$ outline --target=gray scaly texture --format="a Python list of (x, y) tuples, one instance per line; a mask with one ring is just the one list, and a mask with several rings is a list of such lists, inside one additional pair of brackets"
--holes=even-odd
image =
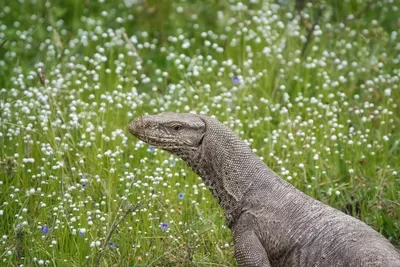
[(147, 143), (167, 151), (183, 159), (204, 181), (225, 212), (227, 223), (232, 232), (235, 245), (235, 258), (240, 266), (311, 266), (315, 267), (342, 266), (371, 266), (400, 267), (400, 254), (388, 240), (363, 222), (345, 214), (306, 195), (282, 179), (264, 164), (234, 132), (213, 118), (193, 114), (164, 113), (157, 115), (141, 116), (129, 125), (129, 131), (135, 136)]

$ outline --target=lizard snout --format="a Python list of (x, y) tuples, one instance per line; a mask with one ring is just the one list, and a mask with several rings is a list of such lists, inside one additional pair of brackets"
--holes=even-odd
[(140, 117), (138, 117), (129, 124), (128, 129), (131, 134), (135, 136), (137, 136), (143, 133), (144, 129), (144, 123), (142, 118)]

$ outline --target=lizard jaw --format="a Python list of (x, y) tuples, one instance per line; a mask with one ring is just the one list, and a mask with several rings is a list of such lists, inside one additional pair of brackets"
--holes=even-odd
[(128, 129), (129, 132), (134, 136), (140, 140), (146, 143), (155, 147), (163, 149), (168, 148), (174, 147), (174, 143), (172, 138), (168, 138), (164, 137), (161, 140), (159, 136), (153, 136), (146, 132), (146, 128), (142, 127), (141, 121), (137, 119), (129, 124)]

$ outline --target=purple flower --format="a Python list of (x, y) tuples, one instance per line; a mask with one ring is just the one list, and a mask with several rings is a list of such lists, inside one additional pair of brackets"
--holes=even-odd
[(170, 165), (173, 166), (175, 166), (176, 163), (175, 160), (171, 160), (171, 161)]
[(184, 198), (184, 194), (183, 193), (179, 193), (178, 196), (179, 199), (183, 199)]
[(166, 223), (161, 223), (161, 230), (164, 231), (168, 229), (168, 224)]
[(113, 242), (111, 242), (110, 241), (109, 246), (111, 249), (115, 248), (115, 246)]
[(153, 146), (149, 146), (148, 151), (148, 152), (153, 153), (155, 150)]
[(84, 236), (84, 233), (80, 231), (79, 234), (80, 236)]
[(232, 79), (232, 80), (234, 84), (235, 85), (239, 84), (240, 80), (237, 76), (234, 76)]
[(48, 226), (45, 225), (41, 227), (41, 230), (43, 234), (47, 234), (49, 231), (49, 230)]
[(82, 183), (82, 188), (86, 188), (87, 184), (85, 182), (83, 185)]

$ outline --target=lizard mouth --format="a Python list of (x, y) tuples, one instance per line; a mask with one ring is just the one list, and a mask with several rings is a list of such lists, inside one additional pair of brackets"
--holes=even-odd
[(159, 147), (161, 147), (162, 146), (160, 141), (162, 141), (163, 144), (168, 144), (169, 139), (164, 138), (163, 140), (160, 140), (160, 138), (154, 136), (139, 134), (133, 134), (134, 136), (148, 144), (153, 145)]

